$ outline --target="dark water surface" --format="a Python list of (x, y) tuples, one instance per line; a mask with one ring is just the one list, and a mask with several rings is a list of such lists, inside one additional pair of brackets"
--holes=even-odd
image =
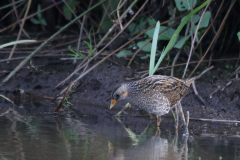
[(11, 108), (9, 109), (0, 109), (0, 160), (6, 160), (10, 159), (15, 160), (32, 160), (36, 159), (43, 160), (73, 159), (80, 160), (104, 160), (108, 159), (125, 160), (131, 160), (135, 159), (140, 160), (177, 160), (182, 159), (207, 160), (218, 159), (235, 160), (240, 159), (240, 131), (239, 124), (227, 123), (222, 124), (210, 122), (198, 122), (190, 121), (190, 127), (191, 137), (188, 139), (183, 139), (181, 127), (178, 136), (174, 131), (174, 123), (172, 119), (163, 119), (161, 124), (160, 131), (155, 127), (155, 122), (150, 123), (149, 118), (130, 117), (118, 120), (107, 115), (102, 116), (90, 115), (72, 111), (69, 111), (60, 116), (55, 116), (40, 112), (41, 111), (28, 110), (21, 108)]

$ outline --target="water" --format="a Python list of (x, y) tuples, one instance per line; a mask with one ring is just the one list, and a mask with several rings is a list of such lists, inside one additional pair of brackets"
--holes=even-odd
[(205, 160), (220, 159), (235, 160), (240, 159), (240, 140), (238, 124), (226, 124), (199, 122), (190, 121), (190, 127), (191, 137), (185, 140), (182, 135), (181, 128), (178, 136), (174, 133), (173, 120), (164, 118), (159, 131), (155, 126), (155, 123), (150, 123), (148, 118), (129, 117), (122, 119), (116, 119), (106, 115), (99, 116), (70, 111), (61, 116), (53, 116), (39, 111), (29, 110), (26, 105), (24, 108), (20, 108), (0, 109), (0, 160), (23, 160), (28, 159), (33, 160), (38, 159), (51, 160), (55, 159), (59, 160), (63, 159), (96, 160), (104, 160), (108, 159), (119, 160), (153, 160), (160, 159), (167, 160), (192, 159), (196, 160), (200, 159)]

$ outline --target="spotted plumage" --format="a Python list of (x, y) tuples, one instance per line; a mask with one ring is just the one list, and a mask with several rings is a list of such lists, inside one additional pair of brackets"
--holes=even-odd
[(181, 80), (174, 77), (157, 75), (149, 76), (140, 80), (136, 81), (123, 83), (116, 86), (113, 90), (111, 95), (112, 99), (110, 109), (114, 106), (116, 102), (121, 100), (125, 100), (130, 103), (141, 109), (142, 109), (151, 114), (155, 114), (157, 118), (157, 126), (159, 126), (161, 121), (161, 115), (167, 114), (172, 107), (176, 107), (177, 119), (178, 124), (178, 109), (181, 113), (185, 126), (186, 124), (185, 120), (180, 101), (185, 97), (189, 90), (191, 83), (195, 80), (201, 77), (206, 72), (214, 67), (212, 66), (197, 76), (186, 80)]
[(146, 111), (146, 112), (160, 116), (168, 113), (171, 107), (172, 107), (179, 101), (181, 101), (184, 96), (188, 93), (190, 84), (191, 84), (194, 79), (193, 77), (192, 79), (185, 81), (173, 77), (157, 75), (153, 75), (155, 76), (150, 76), (137, 81), (129, 82), (116, 86), (112, 93), (112, 99), (116, 100), (117, 101), (121, 100), (125, 100), (130, 103), (141, 109)]

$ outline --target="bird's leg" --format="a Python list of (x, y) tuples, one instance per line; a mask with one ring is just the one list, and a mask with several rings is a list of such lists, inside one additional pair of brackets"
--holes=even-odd
[(160, 136), (161, 131), (159, 127), (158, 126), (154, 137), (159, 136)]
[(176, 105), (175, 108), (176, 119), (175, 120), (175, 128), (176, 134), (178, 132), (179, 120), (179, 112), (178, 105)]
[(182, 119), (184, 123), (185, 129), (186, 134), (190, 133), (188, 132), (188, 128), (186, 123), (184, 114), (182, 108), (180, 101), (178, 101), (177, 104), (179, 111), (180, 112), (181, 112)]
[(161, 132), (159, 127), (161, 122), (161, 116), (156, 115), (157, 123), (157, 129), (155, 135), (155, 136), (160, 135)]
[(181, 117), (184, 123), (185, 126), (186, 124), (185, 118), (182, 108), (180, 101), (178, 101), (177, 104), (178, 109), (181, 114)]
[(161, 116), (156, 115), (157, 119), (157, 127), (159, 127), (161, 122)]

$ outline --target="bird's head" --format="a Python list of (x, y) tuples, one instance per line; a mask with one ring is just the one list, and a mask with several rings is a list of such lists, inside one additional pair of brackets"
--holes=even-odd
[(116, 103), (116, 102), (127, 98), (128, 96), (128, 92), (127, 85), (125, 84), (121, 84), (116, 86), (115, 87), (112, 92), (111, 95), (111, 101), (110, 110)]

